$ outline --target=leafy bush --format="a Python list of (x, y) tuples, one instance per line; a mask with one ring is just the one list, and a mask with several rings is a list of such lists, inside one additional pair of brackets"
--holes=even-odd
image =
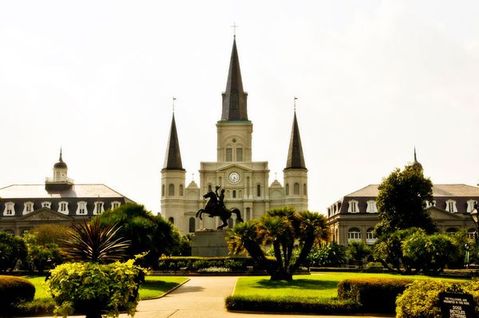
[(246, 270), (247, 266), (253, 266), (253, 260), (248, 257), (162, 257), (159, 262), (159, 266), (158, 266), (160, 270), (166, 270), (177, 271), (181, 269), (185, 269), (191, 271), (198, 270), (211, 267), (221, 267), (230, 269), (230, 271), (242, 271)]
[(365, 266), (363, 270), (363, 272), (376, 273), (378, 273), (383, 272), (384, 268), (382, 264), (379, 262), (368, 262)]
[(125, 310), (130, 314), (134, 314), (138, 301), (138, 291), (140, 283), (144, 280), (145, 270), (140, 267), (134, 265), (134, 260), (130, 260), (124, 263), (117, 262), (105, 265), (94, 263), (66, 263), (58, 266), (51, 271), (51, 275), (47, 282), (51, 295), (56, 304), (55, 313), (65, 316), (69, 314), (82, 312), (87, 314), (87, 317), (98, 317), (100, 313), (105, 313), (110, 316), (118, 316), (120, 310)]
[(315, 298), (302, 298), (298, 299), (293, 297), (276, 298), (272, 298), (248, 296), (230, 296), (226, 298), (226, 309), (233, 311), (248, 311), (301, 313), (330, 314), (343, 314), (356, 313), (360, 310), (360, 306), (354, 302), (349, 300), (326, 300)]
[(396, 297), (403, 292), (408, 284), (412, 283), (412, 280), (404, 279), (367, 278), (363, 279), (349, 279), (341, 281), (338, 285), (338, 298), (341, 300), (351, 300), (361, 305), (364, 312), (391, 313), (395, 313), (395, 307)]
[(50, 316), (54, 312), (55, 306), (54, 301), (50, 298), (42, 298), (38, 299), (35, 299), (31, 301), (27, 302), (22, 302), (16, 306), (14, 314), (20, 316), (29, 316), (27, 317), (36, 316)]
[(364, 241), (354, 240), (350, 242), (349, 243), (347, 249), (347, 255), (349, 259), (355, 261), (361, 267), (362, 267), (367, 257), (371, 255), (371, 247), (368, 246)]
[(57, 265), (63, 263), (63, 257), (61, 256), (60, 249), (56, 243), (41, 243), (37, 238), (35, 234), (28, 233), (23, 237), (27, 247), (28, 253), (26, 260), (22, 265), (22, 268), (32, 271), (37, 271), (41, 273), (45, 270), (52, 269)]
[(0, 273), (8, 270), (12, 271), (15, 267), (18, 261), (25, 261), (27, 254), (27, 249), (25, 243), (22, 238), (15, 236), (15, 235), (0, 231), (0, 249), (1, 253), (0, 262)]
[(308, 256), (307, 259), (309, 266), (340, 266), (346, 263), (346, 247), (333, 242), (333, 243), (323, 245), (318, 247), (314, 247)]
[(203, 268), (198, 270), (199, 273), (224, 273), (231, 272), (231, 270), (230, 268), (220, 267), (209, 267), (207, 268)]
[[(411, 284), (397, 300), (397, 305), (396, 318), (438, 318), (442, 317), (439, 301), (439, 294), (442, 292), (461, 292), (470, 293), (473, 297), (475, 303), (479, 305), (479, 281), (474, 281), (463, 283), (458, 283), (430, 280), (417, 280)], [(476, 317), (479, 317), (479, 308), (476, 304), (475, 309), (475, 313)]]
[(23, 278), (14, 276), (0, 276), (0, 308), (7, 310), (12, 308), (22, 302), (29, 301), (33, 300), (35, 292), (35, 288), (33, 284), (27, 280)]

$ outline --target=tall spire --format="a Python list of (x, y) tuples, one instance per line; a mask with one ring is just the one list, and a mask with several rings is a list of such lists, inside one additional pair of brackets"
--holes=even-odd
[(236, 36), (234, 36), (233, 46), (231, 56), (229, 69), (226, 88), (225, 92), (222, 94), (223, 100), (221, 120), (228, 121), (248, 121), (247, 110), (247, 93), (244, 92), (236, 44)]
[(417, 160), (416, 148), (414, 145), (414, 157), (413, 166), (418, 168), (422, 170), (423, 168), (421, 163)]
[(170, 134), (167, 147), (164, 165), (164, 170), (183, 170), (181, 157), (179, 144), (178, 139), (174, 114), (173, 114), (172, 118)]
[(62, 155), (62, 146), (60, 149), (59, 160), (59, 162), (63, 162)]
[(287, 161), (285, 169), (306, 169), (303, 153), (300, 135), (298, 124), (297, 122), (296, 111), (294, 111), (294, 116), (292, 129), (290, 143), (288, 153)]
[(414, 145), (414, 163), (418, 163), (417, 158), (416, 152), (416, 148)]

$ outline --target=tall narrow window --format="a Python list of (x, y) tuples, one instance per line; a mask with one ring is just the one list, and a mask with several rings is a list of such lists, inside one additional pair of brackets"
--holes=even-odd
[(236, 161), (243, 161), (243, 148), (236, 148)]
[(257, 184), (257, 197), (261, 197), (261, 185), (259, 184)]
[(289, 195), (289, 184), (287, 183), (285, 188), (286, 194), (287, 195)]
[(77, 204), (77, 209), (76, 214), (79, 215), (86, 215), (87, 213), (87, 202), (83, 201), (79, 201)]
[(182, 184), (180, 184), (179, 187), (179, 195), (182, 196), (184, 195), (184, 189)]
[(249, 208), (246, 208), (246, 212), (244, 216), (245, 220), (246, 222), (246, 220), (250, 220), (252, 219), (251, 212), (251, 208), (247, 207)]
[(299, 195), (300, 187), (299, 183), (294, 183), (294, 195)]
[(236, 190), (233, 190), (232, 193), (232, 198), (236, 198)]
[(60, 201), (62, 202), (59, 202), (59, 205), (58, 212), (65, 214), (68, 214), (69, 213), (68, 208), (68, 202), (64, 201)]
[(210, 184), (208, 184), (208, 192), (211, 192), (212, 190), (212, 185)]
[(246, 181), (247, 185), (246, 183), (247, 188), (246, 190), (248, 198), (250, 195), (250, 177), (248, 177), (247, 176)]
[(374, 200), (370, 200), (368, 201), (367, 202), (367, 208), (366, 212), (369, 213), (377, 213), (377, 211), (376, 202)]
[(162, 196), (165, 196), (165, 186), (163, 183), (162, 188)]
[(32, 202), (25, 202), (24, 207), (24, 209), (23, 214), (27, 214), (33, 211), (34, 209), (34, 203)]
[(104, 202), (100, 201), (96, 201), (94, 204), (94, 207), (93, 214), (102, 214), (100, 213), (104, 212)]
[(195, 232), (196, 221), (194, 217), (190, 217), (189, 220), (189, 232), (191, 233)]
[(225, 161), (227, 162), (231, 162), (232, 160), (232, 148), (226, 148), (226, 156)]
[(447, 200), (446, 203), (446, 209), (448, 212), (455, 213), (457, 212), (456, 201), (452, 200)]
[(303, 184), (303, 195), (305, 195), (306, 197), (307, 193), (307, 184)]
[(349, 202), (348, 212), (350, 213), (359, 213), (358, 202), (359, 201), (352, 200), (350, 201)]
[(173, 196), (175, 195), (175, 191), (174, 184), (169, 184), (168, 191), (168, 196)]

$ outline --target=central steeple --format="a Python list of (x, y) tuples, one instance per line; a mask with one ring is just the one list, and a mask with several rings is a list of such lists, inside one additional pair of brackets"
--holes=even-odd
[(227, 81), (226, 90), (222, 95), (223, 99), (221, 120), (226, 121), (248, 121), (247, 110), (247, 93), (244, 92), (243, 87), (238, 55), (236, 44), (236, 35), (234, 38)]

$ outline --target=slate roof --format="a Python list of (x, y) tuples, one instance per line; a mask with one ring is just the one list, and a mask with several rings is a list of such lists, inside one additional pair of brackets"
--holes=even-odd
[[(462, 184), (433, 184), (433, 197), (454, 197), (452, 196), (461, 197), (479, 197), (479, 187)], [(378, 184), (372, 184), (347, 195), (346, 197), (378, 197)]]
[(0, 198), (4, 200), (7, 199), (17, 199), (26, 198), (30, 199), (43, 198), (123, 198), (124, 196), (104, 184), (74, 184), (69, 190), (58, 192), (48, 192), (45, 188), (45, 184), (15, 184), (0, 188)]

